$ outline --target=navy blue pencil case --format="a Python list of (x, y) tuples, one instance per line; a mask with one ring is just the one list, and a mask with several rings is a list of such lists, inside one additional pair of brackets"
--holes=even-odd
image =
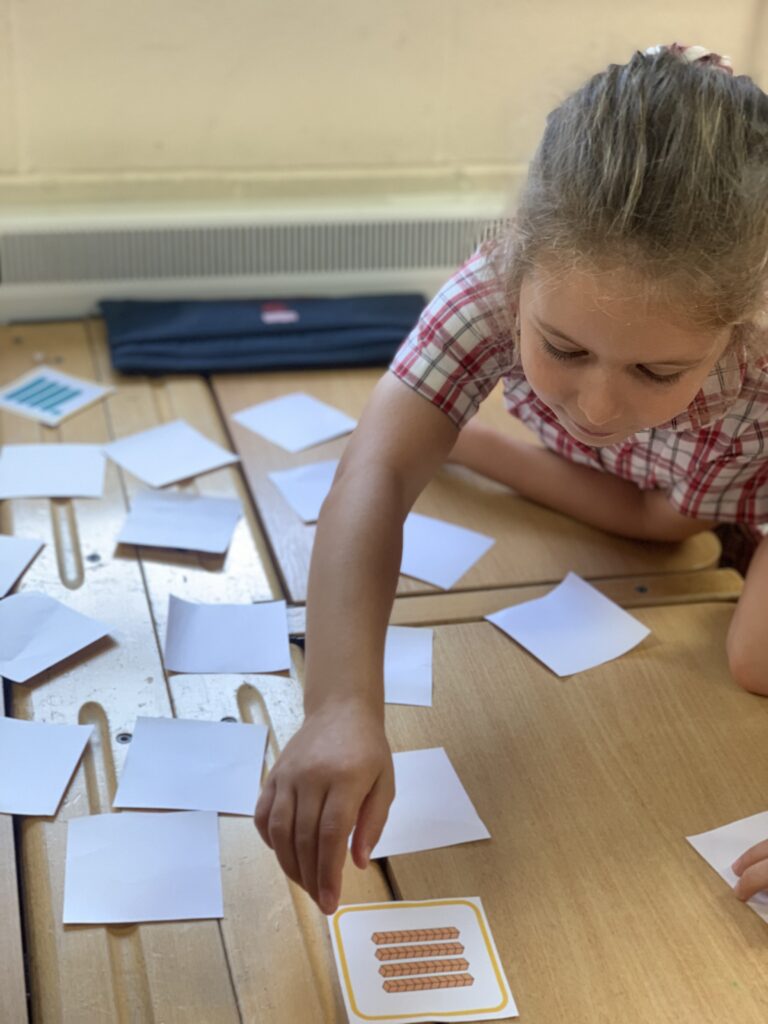
[(292, 299), (281, 300), (167, 301), (103, 300), (99, 306), (106, 325), (113, 367), (123, 373), (159, 374), (173, 372), (207, 373), (233, 371), (349, 367), (387, 364), (416, 323), (426, 301), (419, 293), (359, 297)]

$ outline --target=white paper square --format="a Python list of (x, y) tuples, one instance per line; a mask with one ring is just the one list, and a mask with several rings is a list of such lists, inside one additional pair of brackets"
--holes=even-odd
[(402, 559), (400, 570), (402, 574), (414, 577), (444, 589), (449, 589), (493, 546), (495, 540), (476, 531), (417, 513), (410, 513), (406, 518), (404, 526)]
[(371, 858), (380, 858), (449, 846), (489, 838), (490, 834), (478, 815), (443, 747), (397, 753), (393, 755), (396, 794), (380, 839), (371, 854)]
[(41, 366), (23, 375), (0, 390), (0, 407), (52, 427), (74, 413), (92, 404), (115, 389), (75, 377), (46, 366)]
[(432, 658), (434, 630), (430, 628), (390, 626), (387, 631), (385, 644), (384, 671), (385, 702), (405, 705), (432, 706)]
[(99, 497), (103, 494), (105, 463), (99, 446), (90, 444), (6, 444), (0, 450), (0, 499), (47, 497), (48, 498)]
[[(700, 834), (687, 837), (688, 842), (731, 888), (735, 887), (738, 877), (730, 867), (739, 857), (756, 844), (768, 839), (768, 810)], [(764, 891), (756, 894), (746, 904), (768, 924), (768, 892)]]
[(170, 595), (165, 645), (165, 666), (172, 671), (187, 673), (260, 673), (278, 672), (291, 668), (286, 605), (284, 601), (263, 602), (254, 604), (201, 604), (189, 602)]
[(0, 717), (0, 814), (55, 816), (67, 787), (93, 730), (92, 725), (57, 725)]
[[(480, 899), (476, 897), (455, 898), (341, 906), (329, 920), (333, 951), (348, 1018), (352, 1024), (367, 1024), (378, 1021), (396, 1021), (400, 1024), (420, 1022), (483, 1021), (517, 1017), (517, 1009)], [(439, 958), (444, 961), (464, 961), (466, 966), (456, 963), (457, 970), (440, 972), (444, 978), (449, 974), (468, 974), (472, 983), (466, 986), (410, 992), (387, 992), (383, 986), (388, 979), (381, 975), (395, 964), (412, 966), (417, 957), (390, 961), (378, 959), (377, 954), (396, 946), (443, 945), (447, 943), (457, 950)], [(417, 941), (416, 936), (432, 932), (432, 941)], [(405, 934), (407, 942), (394, 942), (392, 933)], [(434, 963), (436, 956), (422, 956), (417, 958), (423, 963)], [(439, 976), (438, 970), (420, 976)], [(450, 939), (436, 938), (448, 934)]]
[(215, 812), (253, 816), (259, 792), (268, 730), (263, 725), (178, 719), (138, 717), (114, 802), (114, 808), (142, 808), (217, 811)]
[(0, 600), (0, 675), (15, 682), (22, 683), (109, 634), (111, 627), (71, 609), (53, 598), (40, 593), (24, 591)]
[(286, 470), (282, 470), (269, 473), (269, 477), (295, 512), (306, 523), (316, 522), (319, 517), (321, 507), (330, 490), (340, 460), (335, 459), (312, 463)]
[(161, 487), (202, 474), (239, 461), (237, 456), (207, 438), (184, 421), (176, 420), (106, 444), (103, 450), (110, 459), (152, 487)]
[(235, 528), (242, 513), (242, 506), (237, 499), (215, 498), (176, 492), (150, 491), (138, 493), (132, 500), (132, 506), (117, 539), (118, 543), (198, 551), (222, 555), (227, 551)]
[(25, 571), (43, 547), (43, 542), (37, 540), (4, 535), (0, 535), (0, 599), (6, 595)]
[(544, 597), (508, 607), (485, 617), (515, 640), (559, 676), (566, 676), (589, 669), (625, 654), (650, 634), (648, 628), (574, 573), (569, 573), (563, 581)]
[(339, 410), (305, 393), (296, 392), (258, 403), (233, 415), (233, 420), (269, 441), (291, 452), (297, 452), (350, 432), (356, 427), (356, 421)]
[(68, 822), (63, 924), (98, 924), (223, 918), (218, 818), (214, 812), (200, 811), (163, 812), (123, 812), (75, 818)]

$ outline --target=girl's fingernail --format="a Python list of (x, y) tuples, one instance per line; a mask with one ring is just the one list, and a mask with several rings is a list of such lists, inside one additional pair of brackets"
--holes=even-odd
[(335, 899), (333, 893), (327, 889), (320, 892), (319, 899), (320, 908), (324, 914), (329, 915), (333, 913), (335, 909)]

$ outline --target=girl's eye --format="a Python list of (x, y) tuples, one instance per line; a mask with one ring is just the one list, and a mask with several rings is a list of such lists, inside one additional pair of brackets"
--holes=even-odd
[(563, 350), (554, 346), (543, 337), (540, 339), (543, 348), (546, 353), (554, 359), (566, 361), (581, 357), (585, 354), (583, 351), (575, 350)]
[[(562, 361), (569, 361), (580, 358), (588, 353), (582, 350), (563, 350), (553, 345), (542, 336), (540, 340), (544, 350), (551, 358)], [(667, 375), (660, 375), (655, 373), (642, 364), (637, 364), (635, 368), (646, 380), (663, 385), (670, 385), (678, 381), (683, 376), (683, 371)]]
[(663, 385), (672, 384), (679, 380), (682, 376), (682, 372), (677, 372), (670, 375), (659, 375), (654, 373), (645, 366), (638, 364), (636, 368), (645, 378), (655, 383), (658, 383)]

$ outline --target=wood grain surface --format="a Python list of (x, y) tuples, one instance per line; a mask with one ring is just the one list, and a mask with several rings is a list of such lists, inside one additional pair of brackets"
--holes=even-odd
[[(734, 569), (716, 569), (623, 578), (591, 579), (590, 584), (624, 608), (633, 608), (706, 601), (736, 601), (744, 585), (742, 577)], [(390, 620), (392, 624), (412, 626), (478, 621), (487, 615), (508, 606), (541, 597), (552, 589), (551, 583), (473, 591), (463, 591), (438, 594), (401, 596), (394, 601)], [(290, 632), (296, 636), (303, 635), (306, 627), (306, 606), (298, 605), (288, 609)]]
[(625, 657), (567, 679), (559, 679), (487, 622), (436, 628), (434, 708), (427, 710), (388, 706), (388, 732), (394, 751), (443, 745), (492, 836), (491, 840), (389, 859), (388, 871), (399, 898), (482, 896), (524, 1024), (723, 1024), (760, 1024), (768, 1019), (768, 929), (755, 913), (739, 902), (684, 837), (766, 809), (768, 795), (768, 701), (739, 690), (729, 677), (723, 645), (733, 606), (702, 603), (633, 611), (653, 633)]

